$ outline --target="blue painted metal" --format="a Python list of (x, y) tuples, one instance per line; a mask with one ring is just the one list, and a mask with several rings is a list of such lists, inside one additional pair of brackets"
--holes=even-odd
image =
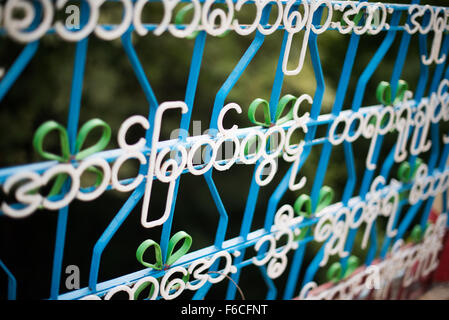
[[(228, 224), (228, 214), (213, 176), (213, 168), (203, 175), (216, 207), (219, 218), (213, 245), (187, 254), (177, 261), (173, 266), (187, 266), (193, 261), (223, 251), (240, 251), (240, 255), (234, 258), (233, 263), (237, 268), (237, 272), (231, 275), (233, 281), (239, 283), (243, 269), (252, 264), (251, 257), (245, 256), (247, 250), (270, 231), (277, 210), (288, 189), (290, 175), (300, 172), (315, 147), (322, 146), (319, 159), (312, 183), (311, 196), (313, 209), (317, 207), (319, 194), (324, 183), (333, 148), (328, 138), (333, 119), (341, 113), (362, 111), (382, 106), (365, 107), (363, 103), (369, 82), (385, 57), (402, 33), (399, 48), (390, 79), (393, 94), (402, 75), (412, 37), (398, 24), (408, 5), (387, 4), (387, 7), (395, 9), (390, 22), (391, 28), (382, 32), (383, 41), (358, 78), (355, 93), (349, 110), (344, 110), (354, 65), (360, 48), (360, 36), (354, 33), (350, 37), (331, 113), (327, 115), (321, 114), (321, 110), (326, 84), (318, 46), (319, 35), (312, 32), (308, 41), (308, 48), (315, 77), (316, 87), (310, 112), (311, 121), (305, 139), (305, 146), (297, 172), (290, 167), (269, 198), (262, 229), (252, 230), (256, 205), (259, 198), (260, 187), (255, 181), (255, 170), (251, 180), (238, 238), (226, 239)], [(146, 276), (162, 277), (166, 271), (146, 269), (103, 282), (98, 282), (102, 253), (145, 193), (145, 181), (129, 196), (93, 247), (88, 287), (60, 295), (60, 284), (69, 210), (69, 206), (60, 209), (58, 214), (50, 293), (50, 299), (78, 299), (93, 293), (101, 295), (116, 285), (133, 283)], [(309, 263), (305, 263), (306, 252), (312, 239), (310, 232), (304, 239), (299, 241), (299, 246), (291, 257), (284, 292), (280, 294), (277, 282), (268, 277), (265, 265), (258, 268), (267, 290), (265, 299), (292, 299), (304, 284), (314, 279), (324, 252), (324, 243)], [(388, 182), (394, 163), (394, 145), (381, 165), (379, 158), (384, 140), (381, 135), (376, 142), (372, 160), (380, 165), (374, 170), (365, 170), (360, 182), (360, 191), (356, 192), (357, 178), (353, 143), (343, 142), (343, 148), (348, 179), (338, 204), (349, 206), (350, 200), (358, 196), (360, 201), (366, 197), (374, 176), (378, 171)], [(395, 240), (386, 236), (381, 244), (374, 224), (370, 236), (370, 244), (364, 264), (369, 265), (377, 257), (384, 258), (393, 241), (403, 237), (417, 214), (421, 213), (420, 222), (423, 227), (426, 223), (435, 198), (431, 197), (425, 201), (420, 201), (403, 213), (406, 201), (401, 201), (394, 225), (399, 228)], [(153, 148), (161, 148), (165, 145), (188, 144), (185, 136), (180, 135), (178, 141), (169, 141), (153, 147), (151, 141), (155, 113), (159, 104), (150, 82), (151, 75), (147, 75), (132, 42), (132, 26), (121, 38), (122, 45), (148, 103), (148, 118), (151, 128), (146, 132), (147, 144), (143, 152), (147, 156)], [(89, 38), (85, 38), (76, 45), (67, 127), (71, 152), (75, 153), (75, 142), (78, 129), (84, 74)], [(218, 115), (230, 93), (262, 47), (267, 36), (257, 31), (253, 40), (216, 94), (211, 114), (209, 130), (216, 130)], [(190, 110), (182, 116), (179, 127), (184, 130), (189, 130), (205, 48), (207, 34), (202, 30), (195, 39), (184, 100)], [(35, 41), (26, 45), (0, 82), (0, 102), (38, 51), (39, 42)], [(441, 79), (449, 77), (449, 67), (446, 62), (436, 66), (429, 82), (431, 70), (421, 62), (418, 84), (414, 93), (417, 101), (436, 92)], [(429, 173), (445, 170), (449, 152), (449, 145), (440, 148), (440, 129), (438, 124), (431, 124), (432, 147), (428, 161)], [(282, 66), (288, 33), (280, 26), (283, 36), (269, 103), (271, 115), (273, 119), (280, 98), (284, 81)], [(172, 234), (172, 225), (181, 176), (177, 180), (169, 219), (163, 224), (160, 241), (164, 264), (166, 259), (169, 240)], [(30, 170), (40, 173), (55, 165), (55, 160), (0, 169), (0, 183), (4, 183), (8, 177), (25, 170)], [(0, 259), (0, 266), (8, 278), (8, 299), (16, 299), (17, 281), (12, 273)], [(96, 154), (112, 163), (123, 151), (109, 150)], [(195, 293), (193, 299), (204, 299), (212, 287), (212, 283), (207, 283)], [(358, 230), (351, 230), (346, 241), (346, 251), (352, 252)], [(420, 55), (427, 54), (427, 35), (418, 34)], [(235, 299), (237, 290), (235, 284), (229, 281), (225, 299)], [(272, 6), (267, 6), (262, 13), (262, 24), (267, 25)], [(443, 53), (449, 53), (449, 35), (445, 35), (441, 47)], [(317, 27), (320, 23), (323, 7), (315, 13), (312, 23)], [(318, 219), (313, 217), (301, 223), (301, 227), (317, 224)], [(325, 137), (316, 137), (319, 126), (327, 126)], [(138, 171), (143, 174), (147, 173), (147, 165), (142, 165)], [(157, 26), (146, 23), (145, 29), (152, 30)], [(61, 198), (68, 190), (68, 183), (63, 187)], [(264, 247), (258, 253), (262, 257), (268, 248)], [(346, 268), (347, 258), (341, 258), (341, 264)], [(417, 156), (409, 156), (409, 162), (413, 164)], [(447, 213), (448, 205), (444, 198), (443, 209)], [(217, 271), (218, 261), (210, 268)], [(303, 270), (305, 274), (301, 282), (299, 275)], [(404, 190), (409, 190), (411, 185), (403, 185)], [(419, 4), (420, 0), (413, 0), (411, 4)], [(424, 23), (428, 22), (429, 15), (425, 15)]]

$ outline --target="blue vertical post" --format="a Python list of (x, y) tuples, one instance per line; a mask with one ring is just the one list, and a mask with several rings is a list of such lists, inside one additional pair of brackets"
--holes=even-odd
[[(76, 47), (74, 69), (73, 73), (71, 94), (69, 110), (67, 130), (69, 139), (70, 150), (71, 154), (75, 154), (75, 143), (77, 134), (82, 93), (83, 82), (86, 58), (88, 43), (88, 38), (85, 38), (77, 43)], [(56, 299), (59, 293), (61, 273), (67, 225), (69, 206), (65, 206), (59, 210), (57, 223), (55, 247), (52, 274), (50, 299)], [(68, 191), (70, 181), (67, 181), (63, 188), (64, 193)]]

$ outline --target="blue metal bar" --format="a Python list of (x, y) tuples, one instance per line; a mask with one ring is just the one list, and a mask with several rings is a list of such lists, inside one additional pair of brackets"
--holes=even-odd
[(17, 282), (16, 278), (15, 277), (12, 273), (0, 259), (0, 266), (4, 271), (7, 275), (8, 279), (8, 300), (16, 300)]
[[(313, 119), (317, 119), (321, 109), (322, 98), (323, 98), (325, 87), (323, 72), (321, 66), (318, 49), (317, 40), (317, 35), (312, 33), (309, 38), (309, 43), (308, 43), (311, 55), (313, 69), (314, 69), (316, 81), (316, 89), (311, 109), (310, 116)], [(264, 228), (268, 231), (273, 221), (275, 212), (278, 204), (281, 198), (285, 193), (288, 187), (288, 181), (291, 174), (295, 174), (291, 167), (279, 184), (273, 193), (269, 200), (266, 213)], [(301, 155), (300, 163), (297, 172), (301, 170), (301, 168), (311, 151), (311, 147), (306, 147)], [(306, 134), (304, 139), (306, 142), (312, 140), (317, 130), (312, 128)], [(319, 9), (312, 22), (316, 26), (321, 19), (322, 9)], [(303, 255), (299, 254), (295, 256), (297, 260), (293, 262), (296, 268), (301, 263), (300, 258), (302, 259)], [(312, 204), (316, 207), (316, 199), (314, 200), (314, 196), (312, 192)], [(261, 247), (260, 254), (264, 253), (264, 248)], [(306, 249), (301, 247), (305, 244), (299, 244), (302, 251)]]
[[(76, 47), (71, 96), (69, 110), (67, 129), (71, 154), (75, 154), (75, 149), (81, 103), (82, 89), (87, 51), (88, 38), (86, 38), (77, 43)], [(60, 287), (60, 281), (67, 225), (68, 213), (68, 206), (59, 209), (56, 233), (55, 250), (54, 255), (52, 276), (51, 285), (50, 299), (57, 299)], [(64, 195), (68, 190), (70, 181), (67, 181), (63, 189)]]
[[(200, 33), (195, 41), (195, 45), (192, 57), (191, 66), (185, 96), (185, 101), (189, 109), (186, 113), (182, 115), (181, 120), (180, 128), (187, 131), (189, 127), (190, 120), (194, 105), (194, 100), (197, 88), (197, 86), (202, 60), (205, 44), (206, 36), (205, 32)], [(175, 207), (178, 191), (181, 175), (175, 182), (174, 194), (171, 206), (170, 216), (164, 224), (162, 229), (161, 240), (160, 242), (164, 264), (166, 261), (166, 256), (170, 237), (171, 229)]]
[[(260, 48), (266, 37), (259, 32), (257, 32), (254, 39), (220, 89), (217, 94), (214, 103), (210, 124), (210, 129), (217, 129), (217, 121), (219, 113), (224, 104), (226, 98)], [(219, 204), (217, 207), (220, 214), (220, 219), (225, 216), (226, 212), (221, 200), (218, 195), (215, 185), (212, 178), (213, 168), (205, 174), (205, 179), (214, 198), (215, 202)], [(204, 297), (210, 288), (211, 283), (208, 283), (195, 293), (194, 299), (200, 299)], [(228, 287), (227, 296), (228, 298), (231, 294), (235, 295), (236, 289), (235, 285), (231, 282)], [(268, 19), (271, 6), (263, 11), (262, 18), (263, 23)], [(237, 272), (230, 277), (238, 284), (239, 268)], [(240, 256), (236, 258), (237, 262), (244, 258), (244, 250)], [(212, 271), (218, 266), (215, 264), (211, 268)], [(253, 198), (251, 194), (247, 199)], [(246, 209), (245, 211), (244, 218), (246, 215)]]
[[(360, 108), (367, 84), (370, 79), (379, 65), (381, 61), (392, 45), (396, 36), (396, 31), (389, 31), (379, 48), (361, 75), (357, 84), (355, 95), (353, 101), (352, 110), (357, 112)], [(366, 169), (362, 181), (359, 193), (363, 200), (369, 189), (374, 171), (372, 170)], [(351, 230), (348, 235), (345, 245), (345, 251), (351, 251), (353, 244), (357, 231), (358, 230)], [(372, 158), (376, 160), (379, 154), (382, 137), (379, 135), (377, 144), (376, 144)], [(400, 12), (394, 12), (391, 22), (393, 26), (398, 24), (400, 20), (401, 14)], [(372, 253), (377, 247), (376, 241), (371, 241), (370, 249)], [(346, 265), (348, 257), (342, 259), (342, 263), (345, 267)], [(375, 224), (373, 224), (372, 230), (375, 231)]]
[[(109, 242), (144, 194), (145, 185), (144, 180), (134, 191), (105, 230), (94, 246), (91, 264), (89, 280), (89, 287), (91, 290), (95, 290), (97, 283), (101, 257), (102, 253)], [(149, 104), (149, 119), (151, 124), (154, 118), (155, 110), (158, 105), (156, 98), (146, 76), (142, 66), (132, 44), (131, 37), (132, 37), (131, 32), (127, 31), (122, 37), (122, 42), (124, 50), (132, 66), (138, 80), (145, 94)], [(146, 135), (147, 139), (147, 146), (151, 147), (151, 138), (152, 128), (151, 126)], [(147, 168), (147, 165), (141, 165), (138, 173), (144, 173)]]
[(4, 97), (34, 56), (37, 51), (39, 45), (39, 41), (35, 41), (26, 45), (14, 62), (2, 79), (0, 83), (0, 103)]

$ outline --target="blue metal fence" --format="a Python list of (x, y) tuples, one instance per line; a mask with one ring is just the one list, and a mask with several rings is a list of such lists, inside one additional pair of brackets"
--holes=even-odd
[[(213, 167), (203, 174), (219, 216), (213, 245), (185, 254), (168, 268), (147, 268), (106, 281), (98, 282), (102, 254), (116, 233), (131, 213), (136, 213), (136, 206), (142, 201), (146, 191), (146, 178), (135, 188), (93, 246), (88, 287), (60, 294), (70, 204), (58, 209), (51, 283), (50, 299), (78, 299), (94, 295), (103, 297), (113, 288), (123, 285), (130, 287), (145, 277), (161, 278), (176, 267), (187, 268), (200, 259), (214, 257), (226, 251), (229, 255), (221, 256), (222, 260), (232, 259), (228, 272), (231, 278), (224, 299), (236, 299), (242, 270), (255, 262), (249, 250), (267, 235), (276, 235), (279, 229), (273, 229), (276, 214), (283, 204), (282, 199), (289, 190), (290, 175), (307, 175), (311, 190), (310, 196), (312, 212), (316, 213), (327, 171), (330, 166), (343, 165), (329, 162), (335, 145), (328, 140), (332, 125), (340, 114), (349, 117), (354, 113), (364, 113), (382, 109), (384, 105), (364, 106), (363, 101), (368, 92), (366, 87), (386, 55), (395, 55), (395, 61), (389, 81), (393, 99), (405, 70), (411, 39), (418, 36), (420, 55), (429, 56), (427, 43), (432, 41), (430, 34), (410, 34), (403, 25), (412, 25), (409, 5), (384, 4), (389, 11), (388, 25), (380, 31), (382, 42), (359, 76), (355, 77), (353, 70), (360, 47), (360, 39), (368, 35), (352, 32), (346, 36), (349, 40), (331, 112), (327, 115), (322, 112), (323, 99), (326, 86), (318, 44), (320, 34), (311, 30), (306, 49), (310, 56), (316, 83), (302, 152), (296, 166), (292, 164), (270, 196), (266, 209), (263, 228), (255, 230), (251, 226), (262, 186), (255, 181), (261, 159), (254, 166), (254, 173), (249, 190), (238, 237), (226, 238), (228, 214), (215, 181)], [(350, 140), (342, 142), (347, 178), (341, 199), (326, 208), (335, 214), (343, 207), (351, 208), (361, 201), (368, 201), (371, 187), (376, 174), (388, 181), (396, 177), (392, 170), (395, 163), (395, 146), (384, 145), (384, 135), (379, 135), (372, 150), (371, 163), (377, 164), (377, 168), (366, 168), (362, 176), (357, 176), (355, 165), (358, 154)], [(258, 266), (265, 282), (267, 299), (293, 299), (305, 285), (314, 280), (325, 252), (325, 241), (312, 261), (304, 261), (306, 248), (315, 240), (307, 226), (316, 226), (321, 217), (314, 214), (289, 228), (299, 228), (308, 234), (295, 242), (293, 253), (289, 255), (283, 292), (278, 291), (279, 284), (267, 273), (267, 265)], [(152, 87), (131, 39), (136, 36), (136, 26), (132, 22), (120, 38), (122, 45), (149, 105), (148, 114), (149, 129), (145, 131), (146, 145), (140, 150), (148, 161), (140, 166), (139, 173), (146, 176), (152, 150), (160, 150), (180, 144), (188, 146), (192, 141), (183, 136), (177, 141), (160, 142), (157, 146), (152, 145), (156, 113), (161, 103)], [(363, 265), (370, 266), (376, 258), (385, 258), (394, 241), (404, 238), (411, 228), (413, 219), (420, 213), (420, 227), (425, 229), (435, 196), (431, 196), (407, 207), (407, 199), (401, 199), (393, 224), (398, 233), (393, 237), (387, 235), (383, 238), (378, 233), (375, 220), (369, 236), (368, 252)], [(80, 128), (79, 121), (88, 43), (91, 34), (76, 42), (71, 91), (66, 128), (71, 155), (77, 154), (76, 143)], [(218, 129), (218, 119), (231, 91), (245, 72), (269, 35), (265, 35), (259, 29), (252, 34), (253, 40), (216, 94), (210, 114), (210, 129)], [(189, 110), (181, 115), (180, 129), (188, 130), (191, 123), (200, 72), (208, 72), (201, 69), (208, 31), (197, 28), (199, 32), (195, 38), (184, 101)], [(449, 79), (449, 70), (445, 60), (432, 67), (419, 60), (419, 80), (416, 88), (409, 88), (414, 94), (412, 101), (415, 107), (439, 91), (443, 79)], [(24, 44), (23, 49), (0, 81), (0, 99), (4, 98), (39, 50), (39, 38)], [(442, 132), (438, 122), (431, 122), (430, 127), (431, 150), (427, 165), (429, 175), (443, 173), (448, 170), (446, 166), (449, 144), (441, 142)], [(276, 29), (284, 34), (269, 102), (270, 119), (275, 118), (286, 74), (283, 65), (290, 36), (282, 22)], [(186, 168), (173, 184), (174, 193), (168, 218), (161, 227), (160, 247), (164, 264), (166, 265), (173, 235), (172, 225), (181, 177), (190, 172)], [(0, 182), (4, 188), (8, 179), (22, 172), (35, 172), (40, 175), (60, 163), (54, 160), (10, 167), (0, 168)], [(0, 261), (1, 266), (8, 278), (8, 299), (15, 299), (20, 280), (15, 278), (15, 273)], [(194, 291), (193, 299), (204, 299), (220, 275), (216, 274)], [(304, 174), (302, 169), (313, 149), (320, 148), (316, 172)], [(125, 151), (121, 149), (100, 151), (91, 156), (101, 158), (112, 164)], [(312, 24), (318, 29), (323, 22), (323, 14), (328, 15), (329, 9), (323, 1), (314, 13)], [(277, 4), (286, 5), (288, 1), (274, 1), (261, 12), (260, 24), (267, 30), (271, 7)], [(359, 227), (349, 230), (345, 243), (345, 251), (352, 252)], [(449, 36), (446, 30), (442, 37), (440, 56), (449, 53)], [(54, 196), (53, 201), (64, 198), (72, 186), (66, 181), (60, 194)], [(398, 181), (400, 192), (410, 191), (414, 183)], [(209, 261), (208, 271), (220, 271), (219, 259)], [(357, 81), (354, 97), (347, 97), (350, 81)], [(87, 5), (81, 8), (82, 25), (87, 24), (88, 10)], [(168, 293), (185, 290), (185, 284), (177, 283), (178, 287), (169, 285)], [(266, 244), (259, 247), (257, 258), (266, 256), (269, 249)], [(418, 155), (409, 154), (407, 162), (413, 167), (418, 160)], [(307, 1), (295, 1), (291, 7), (292, 11), (305, 3), (316, 3)], [(145, 31), (153, 32), (158, 25), (144, 24)], [(423, 12), (423, 26), (434, 11)], [(345, 270), (350, 254), (339, 259)], [(447, 212), (446, 191), (443, 192), (443, 213)], [(203, 280), (198, 274), (190, 283), (191, 287)], [(338, 32), (336, 25), (329, 25), (326, 32)], [(381, 151), (390, 148), (386, 158), (380, 159)], [(326, 130), (326, 136), (317, 135), (318, 127)], [(54, 27), (49, 28), (42, 37), (55, 33)], [(240, 140), (250, 131), (238, 130)], [(77, 167), (80, 162), (72, 157), (70, 163)], [(350, 109), (343, 111), (346, 101), (351, 101)], [(39, 1), (34, 1), (36, 10), (42, 8)], [(3, 37), (9, 37), (8, 30), (3, 29)], [(130, 183), (135, 179), (125, 179), (120, 183)], [(331, 1), (332, 7), (344, 1)], [(113, 189), (112, 183), (107, 185), (106, 192)], [(6, 216), (2, 207), (2, 219), (12, 219)], [(413, 60), (413, 66), (418, 71), (418, 62)], [(19, 204), (13, 204), (14, 209), (24, 208)], [(270, 128), (257, 127), (263, 133)], [(392, 47), (399, 44), (399, 49), (396, 53)], [(356, 194), (356, 184), (360, 182), (360, 189)], [(420, 9), (419, 0), (412, 0)], [(288, 130), (291, 122), (282, 126)], [(138, 2), (133, 0), (134, 9)], [(187, 26), (179, 26), (180, 31)], [(349, 132), (355, 133), (353, 126)], [(41, 21), (35, 21), (37, 27)], [(199, 1), (202, 6), (206, 1)]]

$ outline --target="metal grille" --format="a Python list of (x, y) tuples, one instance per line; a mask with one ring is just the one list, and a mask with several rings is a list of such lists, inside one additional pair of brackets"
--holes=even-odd
[[(173, 109), (181, 115), (179, 129), (188, 131), (191, 125), (200, 74), (209, 70), (202, 67), (207, 39), (238, 31), (233, 19), (242, 1), (164, 1), (164, 18), (159, 24), (139, 23), (138, 14), (147, 1), (123, 1), (123, 24), (101, 25), (96, 21), (94, 7), (99, 8), (98, 1), (81, 2), (81, 29), (71, 30), (60, 23), (59, 29), (46, 14), (65, 7), (59, 1), (9, 1), (3, 5), (2, 36), (24, 44), (20, 54), (4, 71), (0, 84), (0, 99), (4, 98), (36, 55), (42, 38), (49, 37), (76, 43), (67, 125), (55, 130), (67, 141), (68, 157), (0, 169), (0, 180), (5, 194), (18, 196), (20, 187), (14, 194), (12, 187), (22, 180), (28, 181), (29, 188), (21, 191), (22, 201), (2, 200), (2, 221), (40, 215), (44, 207), (57, 215), (56, 232), (49, 299), (109, 298), (119, 291), (127, 292), (130, 298), (137, 298), (142, 290), (152, 284), (151, 298), (173, 299), (190, 290), (194, 299), (206, 299), (211, 288), (219, 282), (228, 282), (224, 299), (238, 299), (238, 288), (244, 268), (256, 265), (262, 275), (266, 299), (293, 299), (314, 280), (319, 268), (328, 268), (331, 263), (321, 263), (331, 257), (338, 257), (342, 274), (350, 268), (357, 232), (367, 225), (363, 235), (367, 253), (360, 265), (365, 269), (388, 257), (395, 242), (408, 236), (417, 218), (423, 238), (436, 195), (443, 193), (441, 219), (434, 223), (436, 232), (447, 211), (445, 176), (449, 145), (444, 137), (449, 73), (446, 63), (449, 45), (448, 8), (421, 5), (415, 0), (410, 5), (339, 1), (248, 1), (247, 5), (258, 7), (255, 25), (240, 25), (239, 36), (253, 39), (231, 72), (223, 75), (223, 84), (216, 94), (212, 107), (205, 109), (210, 120), (209, 134), (158, 141), (163, 110)], [(79, 140), (84, 127), (79, 122), (88, 42), (94, 36), (106, 41), (118, 38), (148, 103), (148, 113), (131, 120), (145, 129), (145, 144), (130, 146), (125, 140), (119, 149), (96, 150), (84, 158), (80, 156)], [(102, 188), (102, 192), (117, 192), (117, 184), (131, 193), (92, 248), (88, 286), (60, 294), (61, 282), (64, 275), (63, 261), (68, 224), (71, 202)], [(304, 132), (302, 143), (293, 144), (268, 160), (277, 149), (259, 149), (267, 156), (249, 164), (243, 147), (237, 160), (224, 159), (212, 165), (211, 148), (205, 148), (207, 156), (205, 162), (182, 168), (176, 179), (161, 182), (168, 187), (166, 207), (159, 212), (151, 212), (152, 198), (167, 196), (150, 189), (154, 181), (173, 175), (184, 158), (178, 153), (159, 176), (154, 172), (160, 153), (182, 149), (192, 153), (193, 146), (217, 142), (226, 132), (241, 145), (246, 136), (260, 134), (286, 132), (295, 125)], [(133, 44), (133, 37), (144, 37), (145, 33), (168, 34), (174, 39), (190, 37), (194, 43), (184, 101), (160, 102)], [(130, 214), (143, 216), (141, 229), (161, 228), (160, 238), (143, 247), (141, 254), (148, 248), (160, 246), (160, 259), (139, 271), (98, 282), (102, 254)], [(213, 244), (187, 253), (189, 225), (184, 226), (187, 234), (175, 233), (172, 229), (181, 177), (192, 174), (203, 176), (216, 207), (212, 214), (218, 217)], [(230, 103), (229, 95), (256, 56), (261, 52), (264, 42), (275, 32), (283, 35), (269, 101), (256, 101), (248, 126), (229, 131), (221, 127), (224, 115), (238, 112), (243, 119), (250, 108)], [(232, 163), (254, 167), (249, 190), (238, 191), (247, 195), (238, 237), (226, 237), (229, 216), (214, 175), (224, 166)], [(323, 98), (327, 88), (318, 44), (322, 36), (329, 33), (344, 34), (347, 46), (344, 61), (334, 61), (342, 67), (330, 112), (322, 112)], [(60, 167), (64, 174), (71, 174), (62, 164), (76, 169), (84, 164), (84, 170), (106, 163), (109, 167), (97, 175), (107, 180), (104, 186), (92, 186), (73, 193), (74, 179), (63, 179), (59, 190), (47, 198), (39, 197), (35, 190), (62, 173), (44, 174)], [(310, 58), (316, 88), (312, 95), (281, 97), (285, 78), (300, 74)], [(253, 229), (254, 216), (261, 191), (276, 174), (282, 177), (268, 197), (262, 228)], [(336, 192), (324, 184), (328, 169), (333, 166), (346, 170), (347, 176), (340, 199), (325, 200)], [(140, 161), (139, 176), (113, 182), (115, 164), (132, 156)], [(377, 37), (381, 43), (358, 75), (353, 73), (364, 37)], [(366, 88), (387, 54), (395, 57), (387, 78), (372, 92)], [(0, 261), (1, 266), (8, 278), (8, 299), (15, 299), (19, 280), (14, 277), (15, 271)], [(33, 18), (20, 26), (12, 12), (22, 4)], [(419, 59), (411, 61), (409, 48), (413, 38), (419, 42)], [(173, 10), (176, 5), (194, 14), (190, 24), (183, 24), (183, 15)], [(403, 79), (411, 71), (419, 74), (416, 87), (411, 89)], [(331, 154), (336, 147), (343, 148), (344, 162), (331, 162)], [(354, 142), (359, 139), (369, 146), (368, 155), (354, 149)], [(319, 248), (311, 261), (305, 258), (306, 249), (317, 244)], [(316, 161), (316, 172), (302, 172), (306, 161)], [(367, 97), (377, 94), (379, 105), (364, 106)], [(282, 122), (280, 105), (283, 101), (291, 111)], [(356, 162), (361, 159), (366, 166), (362, 176), (356, 173)], [(386, 232), (380, 234), (377, 219), (385, 219)], [(285, 173), (275, 171), (279, 162), (289, 165)], [(299, 200), (294, 203), (284, 201), (289, 192)], [(357, 223), (357, 205), (362, 212), (363, 225)], [(354, 96), (347, 96), (351, 82), (355, 83)], [(392, 145), (386, 141), (389, 135), (399, 136)], [(408, 106), (411, 119), (408, 123), (404, 106)], [(185, 244), (181, 249), (172, 250), (177, 242)], [(211, 8), (213, 3), (221, 3), (223, 9)], [(402, 175), (392, 172), (399, 164)], [(93, 207), (99, 194), (88, 201)], [(60, 208), (57, 202), (71, 199)], [(9, 243), (7, 250), (20, 250)], [(442, 177), (430, 183), (427, 177)], [(333, 228), (327, 235), (325, 230), (326, 225)], [(300, 40), (292, 40), (296, 32)], [(302, 190), (306, 184), (310, 194)], [(262, 117), (258, 112), (266, 107)], [(353, 227), (347, 224), (351, 216)], [(353, 7), (352, 14), (344, 16)], [(30, 186), (31, 181), (41, 184)]]

